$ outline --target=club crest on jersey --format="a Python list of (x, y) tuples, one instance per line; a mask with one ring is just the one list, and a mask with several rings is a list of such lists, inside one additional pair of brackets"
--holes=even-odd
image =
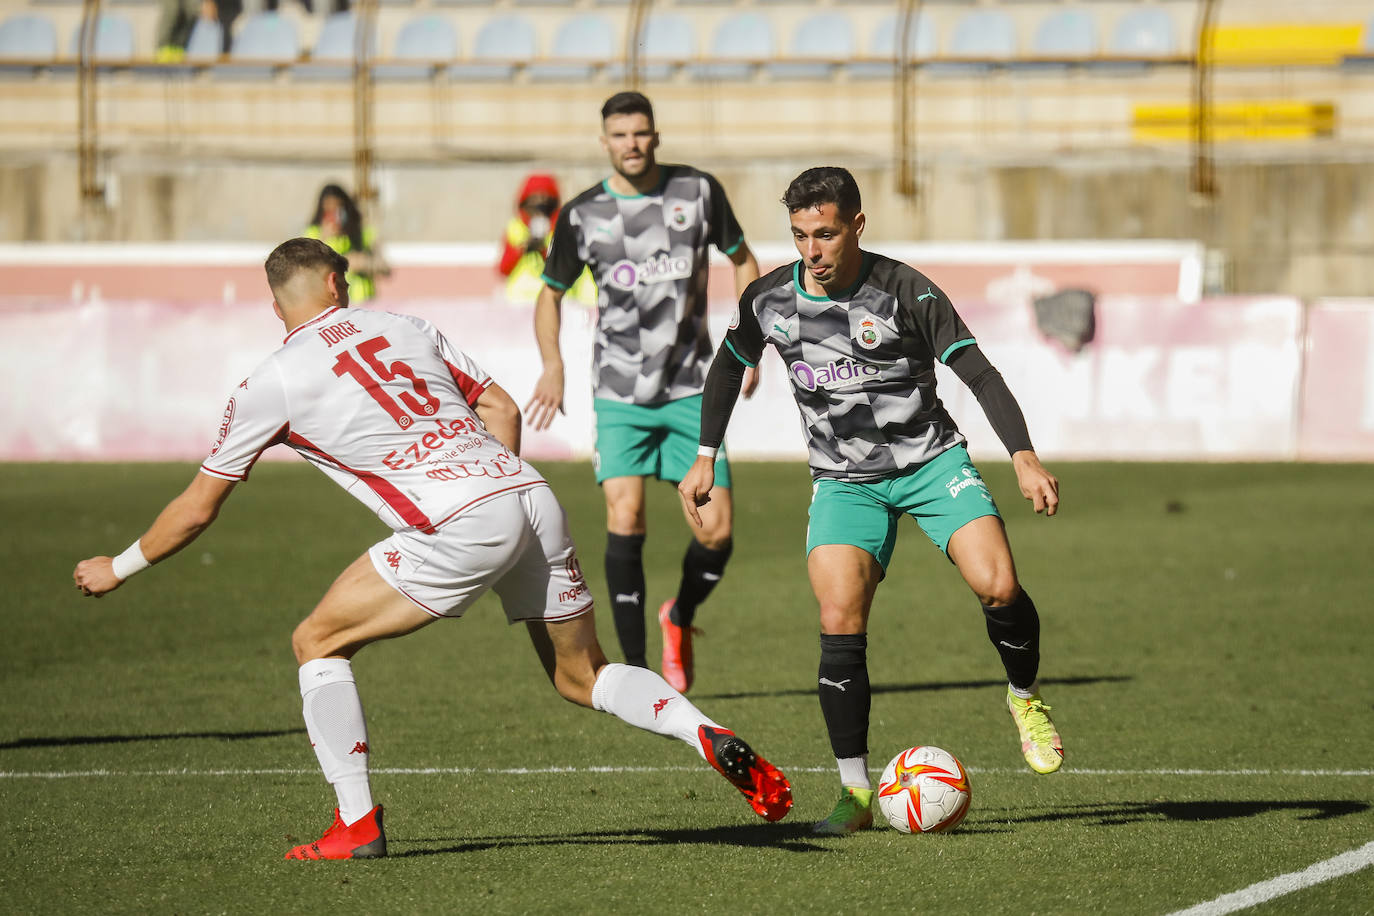
[(860, 322), (854, 337), (855, 341), (863, 348), (871, 350), (877, 348), (882, 342), (882, 333), (880, 324), (871, 317), (865, 317)]
[(670, 228), (679, 231), (689, 228), (694, 216), (695, 207), (687, 202), (674, 202), (669, 209), (667, 222)]
[[(235, 399), (231, 397), (226, 405), (216, 440), (209, 454), (213, 456), (218, 452), (225, 442), (229, 433), (235, 413), (236, 407)], [(246, 387), (246, 379), (240, 387)]]
[(666, 253), (637, 264), (627, 259), (615, 263), (608, 272), (607, 279), (610, 285), (622, 290), (632, 290), (637, 286), (654, 284), (689, 278), (692, 272), (692, 259), (686, 256), (670, 258)]
[(813, 366), (801, 360), (794, 361), (789, 367), (794, 382), (800, 387), (809, 392), (821, 389), (832, 390), (863, 382), (879, 375), (879, 370), (876, 366), (858, 362), (848, 357), (838, 361), (832, 360), (821, 366)]

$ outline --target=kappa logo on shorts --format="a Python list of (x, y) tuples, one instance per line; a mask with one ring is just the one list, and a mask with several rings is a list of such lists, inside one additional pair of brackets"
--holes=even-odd
[(386, 551), (384, 555), (389, 566), (394, 570), (399, 570), (401, 555), (399, 551)]
[(362, 741), (357, 741), (354, 746), (353, 749), (348, 752), (349, 755), (356, 754), (369, 754), (369, 748), (367, 743)]

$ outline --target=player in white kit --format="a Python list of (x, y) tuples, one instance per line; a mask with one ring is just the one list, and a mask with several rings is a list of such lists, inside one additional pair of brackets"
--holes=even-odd
[(368, 731), (349, 659), (367, 643), (409, 633), (441, 617), (459, 617), (482, 593), (495, 589), (510, 622), (524, 621), (546, 672), (562, 697), (610, 713), (632, 725), (686, 742), (747, 797), (753, 809), (768, 821), (782, 818), (793, 803), (784, 775), (648, 669), (608, 663), (596, 638), (591, 601), (561, 507), (541, 475), (519, 457), (520, 412), (508, 394), (428, 322), (407, 316), (347, 308), (346, 260), (317, 240), (297, 238), (276, 247), (264, 265), (277, 312), (288, 332), (283, 345), (254, 370), (229, 399), (214, 448), (187, 489), (167, 505), (146, 533), (118, 557), (94, 557), (78, 563), (73, 579), (83, 594), (97, 597), (117, 588), (129, 576), (183, 548), (212, 523), (225, 500), (267, 447), (286, 443), (377, 513), (394, 532), (347, 567), (293, 634), (306, 727), (322, 769), (339, 797), (333, 823), (320, 840), (291, 849), (287, 859), (339, 859), (386, 855), (381, 805), (374, 805), (368, 778)]

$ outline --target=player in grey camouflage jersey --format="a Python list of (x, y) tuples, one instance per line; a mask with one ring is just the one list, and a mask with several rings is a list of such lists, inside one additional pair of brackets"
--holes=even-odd
[[(614, 170), (609, 178), (572, 199), (558, 217), (536, 307), (536, 333), (544, 369), (526, 409), (534, 429), (547, 428), (563, 405), (564, 372), (559, 340), (561, 298), (587, 265), (597, 282), (599, 311), (593, 354), (593, 390), (596, 419), (595, 471), (607, 504), (606, 572), (617, 632), (627, 662), (646, 667), (645, 590), (642, 551), (647, 529), (644, 504), (646, 477), (679, 482), (695, 458), (702, 388), (713, 351), (706, 325), (710, 246), (714, 245), (732, 261), (737, 297), (758, 275), (758, 267), (719, 182), (709, 174), (684, 165), (659, 164), (654, 154), (659, 141), (649, 100), (637, 92), (623, 92), (611, 97), (602, 108), (602, 142)], [(722, 453), (712, 473), (713, 511), (703, 515), (685, 554), (677, 596), (660, 605), (664, 678), (683, 692), (693, 679), (692, 624), (696, 610), (721, 578), (732, 547), (732, 507), (729, 466)], [(752, 375), (744, 381), (746, 397), (756, 384)]]
[(687, 512), (709, 501), (710, 462), (724, 434), (745, 367), (754, 365), (770, 343), (784, 360), (803, 422), (815, 484), (807, 537), (808, 573), (820, 607), (821, 641), (818, 694), (842, 784), (841, 799), (815, 832), (842, 836), (872, 824), (872, 790), (867, 766), (870, 689), (866, 658), (866, 632), (873, 596), (893, 554), (897, 518), (909, 513), (957, 568), (982, 605), (989, 637), (1001, 656), (1008, 678), (1007, 704), (1017, 726), (1024, 758), (1035, 772), (1052, 773), (1060, 767), (1064, 748), (1038, 692), (1040, 617), (1019, 581), (1007, 536), (991, 494), (967, 454), (962, 435), (936, 394), (935, 362), (944, 362), (972, 390), (1011, 457), (1020, 490), (1038, 512), (1057, 513), (1059, 483), (1041, 464), (1033, 449), (1020, 407), (944, 293), (928, 278), (905, 264), (859, 249), (864, 223), (858, 186), (846, 170), (826, 166), (801, 173), (783, 197), (800, 260), (768, 274), (749, 286), (709, 373), (704, 395), (699, 457), (679, 487)]

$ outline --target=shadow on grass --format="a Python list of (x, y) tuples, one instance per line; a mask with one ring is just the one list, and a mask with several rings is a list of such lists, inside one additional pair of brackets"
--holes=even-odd
[(783, 825), (721, 826), (697, 829), (601, 831), (540, 835), (519, 835), (470, 838), (418, 838), (402, 842), (452, 844), (428, 848), (410, 849), (388, 855), (396, 858), (468, 853), (508, 847), (516, 848), (556, 846), (618, 846), (641, 845), (649, 846), (689, 844), (734, 846), (752, 848), (772, 848), (795, 853), (831, 852), (833, 847), (816, 841), (809, 822)]
[(236, 732), (200, 732), (130, 735), (69, 736), (59, 737), (36, 737), (19, 739), (0, 743), (0, 751), (31, 748), (128, 743), (133, 742), (193, 739), (206, 739), (232, 741), (279, 737), (304, 734), (305, 728)]
[(1186, 802), (1124, 802), (1065, 806), (1043, 814), (1024, 814), (989, 818), (989, 825), (1065, 821), (1083, 821), (1095, 826), (1112, 826), (1160, 819), (1172, 821), (1199, 822), (1246, 818), (1277, 811), (1303, 812), (1298, 820), (1323, 820), (1363, 813), (1372, 807), (1368, 802), (1343, 800), (1271, 801), (1225, 801), (1213, 800)]
[[(1006, 678), (992, 680), (929, 682), (917, 682), (902, 684), (872, 684), (871, 694), (902, 693), (913, 693), (1005, 687)], [(804, 688), (747, 692), (729, 692), (693, 694), (692, 699), (721, 700), (799, 696), (813, 697), (817, 694), (814, 685)], [(1042, 686), (1073, 686), (1128, 682), (1135, 678), (1127, 675), (1109, 675), (1054, 678), (1043, 678), (1040, 682)]]

